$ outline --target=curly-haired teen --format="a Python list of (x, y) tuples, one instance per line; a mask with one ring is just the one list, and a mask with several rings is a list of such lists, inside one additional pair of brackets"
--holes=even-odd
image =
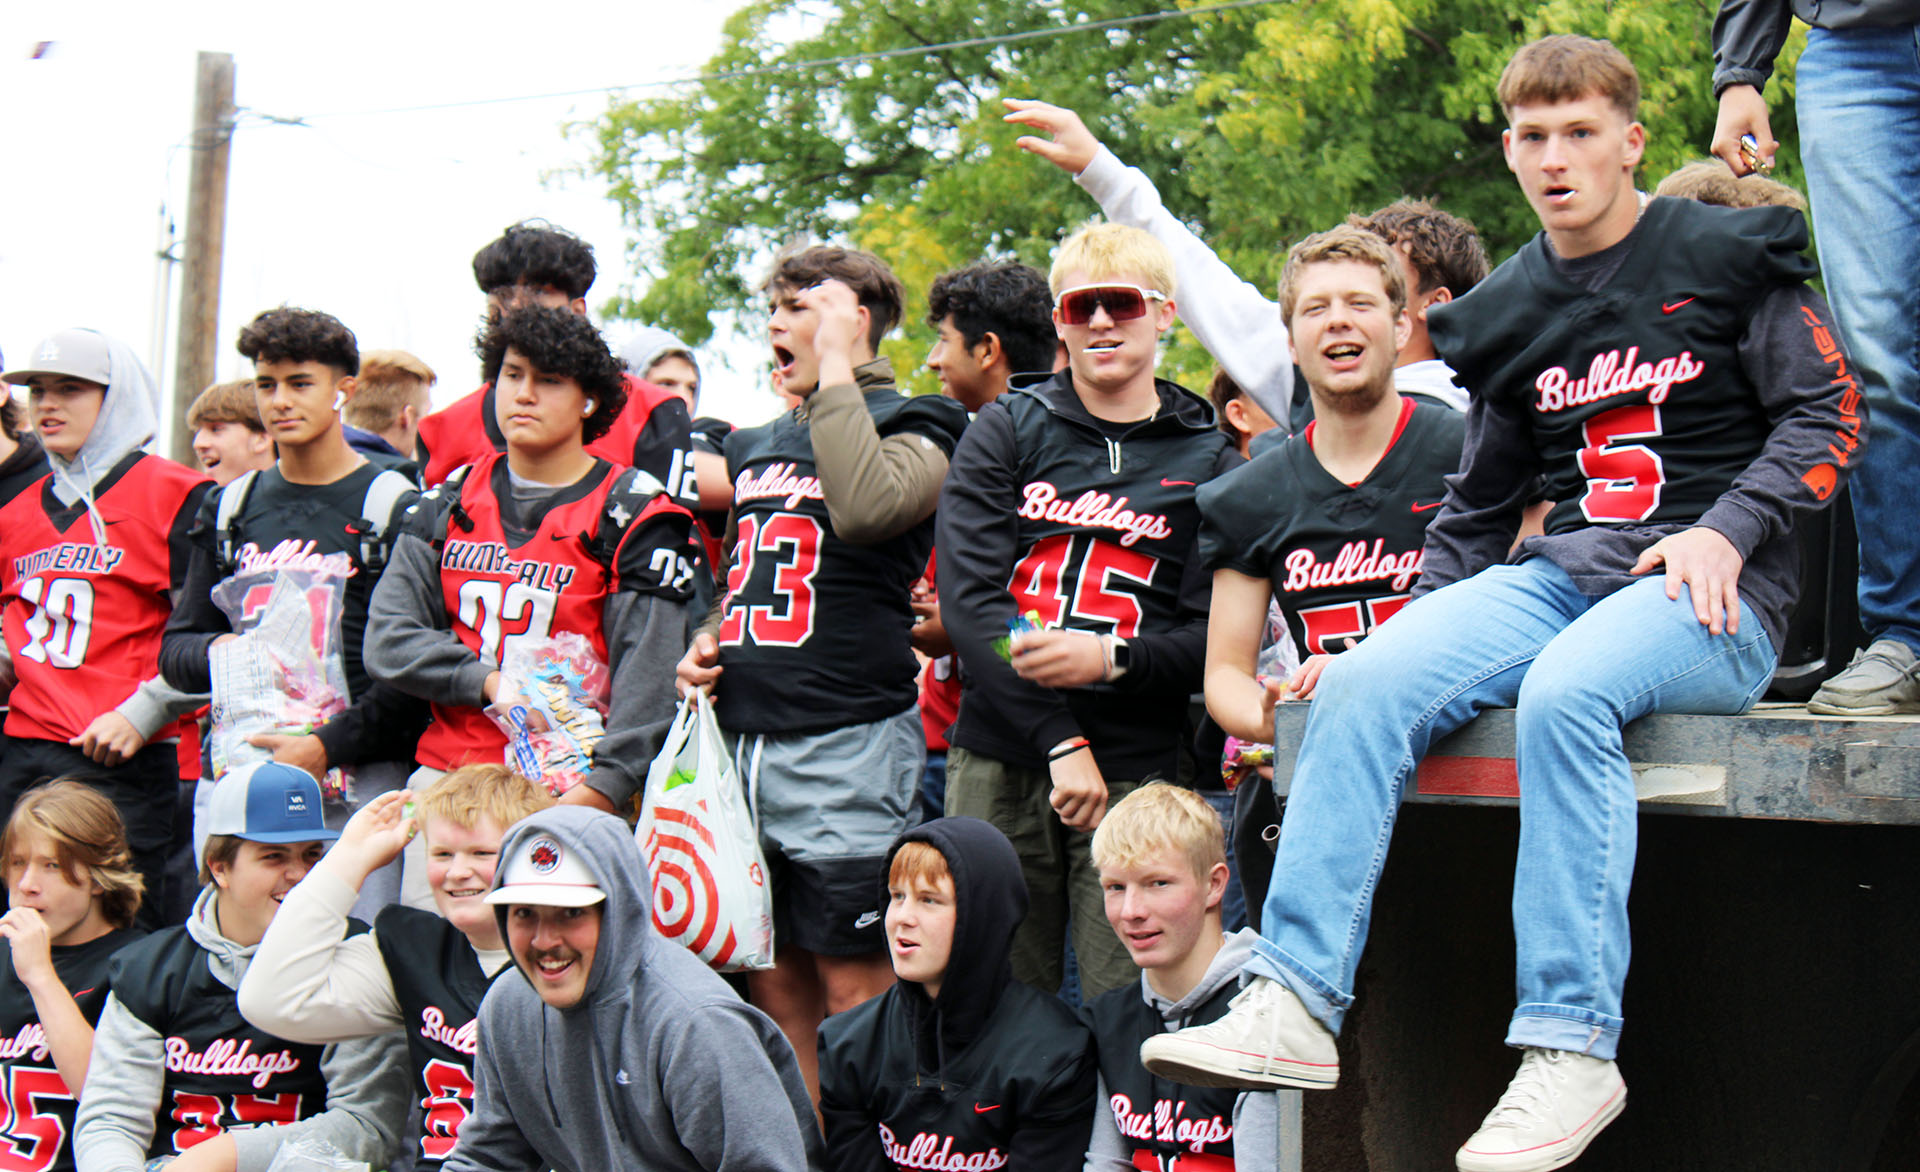
[[(271, 595), (277, 575), (295, 565), (323, 575), (340, 594), (338, 637), (350, 696), (348, 708), (304, 736), (255, 736), (253, 743), (318, 778), (334, 767), (351, 768), (343, 803), (331, 805), (328, 813), (336, 825), (373, 795), (399, 787), (410, 768), (412, 745), (425, 721), (425, 706), (369, 678), (362, 659), (368, 605), (385, 563), (397, 519), (416, 494), (405, 476), (371, 463), (347, 444), (340, 410), (356, 393), (360, 361), (353, 332), (329, 314), (283, 306), (258, 315), (240, 334), (237, 348), (254, 362), (253, 392), (260, 416), (278, 448), (273, 467), (238, 477), (208, 497), (192, 533), (194, 548), (185, 592), (170, 622), (161, 649), (162, 672), (178, 687), (196, 692), (211, 687), (211, 649), (252, 624)], [(248, 610), (238, 623), (211, 598), (214, 586), (236, 578)], [(398, 896), (398, 870), (369, 887), (366, 916)]]
[[(477, 285), (485, 297), (489, 323), (515, 309), (536, 306), (586, 317), (585, 295), (597, 273), (592, 248), (572, 234), (539, 220), (515, 224), (474, 256), (473, 269)], [(646, 382), (635, 372), (626, 376), (627, 394), (623, 406), (608, 417), (609, 425), (589, 436), (586, 445), (590, 455), (643, 471), (665, 486), (676, 501), (690, 508), (698, 506), (697, 479), (693, 468), (689, 410), (677, 395)], [(506, 449), (508, 441), (498, 425), (495, 386), (490, 380), (474, 392), (421, 420), (417, 441), (428, 485), (440, 484), (457, 468)]]
[(612, 707), (588, 777), (562, 799), (613, 812), (628, 805), (664, 735), (675, 704), (671, 678), (657, 669), (685, 646), (694, 567), (688, 559), (692, 517), (651, 478), (593, 455), (585, 445), (619, 415), (627, 389), (618, 360), (585, 317), (536, 305), (513, 309), (485, 326), (475, 345), (495, 397), (495, 425), (507, 444), (505, 454), (487, 454), (428, 493), (410, 515), (374, 597), (369, 627), (368, 666), (376, 677), (431, 703), (434, 720), (418, 743), (413, 788), (427, 791), (444, 772), (477, 762), (501, 762), (507, 740), (483, 709), (499, 695), (502, 657), (515, 645), (568, 631), (584, 635), (613, 672)]

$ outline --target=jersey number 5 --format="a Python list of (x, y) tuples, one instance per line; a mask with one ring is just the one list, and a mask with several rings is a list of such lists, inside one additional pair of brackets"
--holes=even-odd
[[(819, 565), (819, 552), (824, 533), (819, 520), (799, 514), (778, 513), (763, 519), (747, 515), (738, 519), (738, 537), (727, 582), (728, 604), (719, 639), (721, 645), (741, 645), (749, 636), (754, 644), (765, 646), (800, 647), (813, 633), (815, 620), (813, 580)], [(773, 559), (771, 602), (749, 604), (739, 601), (740, 591), (753, 575), (755, 558), (763, 553)]]
[(1622, 439), (1655, 438), (1662, 436), (1659, 407), (1649, 404), (1635, 404), (1609, 410), (1593, 417), (1582, 426), (1586, 445), (1578, 453), (1578, 465), (1589, 484), (1580, 504), (1585, 518), (1595, 522), (1628, 522), (1645, 520), (1658, 508), (1664, 484), (1664, 467), (1660, 455), (1644, 444), (1621, 444)]
[(18, 1066), (5, 1071), (4, 1125), (0, 1127), (5, 1143), (0, 1148), (0, 1172), (43, 1172), (54, 1164), (66, 1142), (66, 1129), (60, 1116), (40, 1111), (38, 1100), (51, 1099), (71, 1101), (67, 1086), (55, 1070)]
[(24, 624), (28, 641), (17, 652), (24, 658), (62, 669), (76, 668), (84, 662), (90, 638), (95, 598), (92, 583), (84, 578), (43, 578), (37, 576), (25, 579), (20, 588), (21, 597), (35, 608)]

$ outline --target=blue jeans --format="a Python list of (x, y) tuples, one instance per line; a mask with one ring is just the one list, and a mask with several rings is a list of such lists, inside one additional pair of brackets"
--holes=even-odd
[(1870, 637), (1896, 637), (1920, 652), (1920, 547), (1911, 520), (1920, 510), (1920, 484), (1912, 473), (1920, 464), (1920, 149), (1920, 30), (1910, 25), (1838, 31), (1813, 28), (1796, 70), (1799, 129), (1819, 253), (1831, 308), (1869, 406), (1869, 444), (1849, 479), (1860, 540), (1859, 600), (1861, 621)]
[(1252, 972), (1285, 982), (1332, 1030), (1340, 1029), (1398, 808), (1416, 764), (1431, 745), (1488, 707), (1516, 707), (1521, 826), (1513, 895), (1518, 999), (1507, 1042), (1613, 1057), (1622, 1025), (1621, 1002), (1630, 949), (1627, 907), (1636, 843), (1638, 805), (1620, 731), (1632, 719), (1652, 712), (1737, 713), (1748, 709), (1770, 681), (1776, 654), (1756, 615), (1743, 604), (1738, 635), (1711, 636), (1695, 619), (1687, 592), (1670, 602), (1660, 574), (1601, 598), (1583, 595), (1554, 563), (1538, 557), (1518, 566), (1496, 566), (1416, 600), (1327, 668), (1318, 685), (1297, 757)]
[(1229, 878), (1221, 905), (1222, 927), (1229, 935), (1248, 925), (1246, 898), (1240, 880), (1237, 861), (1232, 847), (1235, 800), (1233, 792), (1228, 790), (1196, 789), (1196, 793), (1214, 809), (1221, 822), (1227, 846), (1226, 861), (1229, 868)]

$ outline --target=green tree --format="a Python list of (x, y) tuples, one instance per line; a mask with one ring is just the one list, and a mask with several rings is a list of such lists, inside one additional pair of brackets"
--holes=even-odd
[[(1495, 81), (1516, 46), (1553, 31), (1609, 37), (1640, 67), (1650, 144), (1642, 171), (1646, 187), (1686, 159), (1703, 156), (1713, 126), (1709, 0), (1289, 0), (1088, 29), (1103, 22), (1210, 6), (1179, 0), (933, 0), (752, 0), (733, 15), (706, 79), (666, 98), (616, 103), (593, 126), (596, 170), (607, 178), (634, 237), (631, 254), (644, 283), (611, 309), (670, 327), (696, 343), (711, 336), (713, 312), (755, 307), (757, 275), (783, 243), (813, 239), (845, 240), (886, 257), (916, 294), (939, 272), (982, 256), (1015, 257), (1044, 268), (1054, 244), (1098, 209), (1056, 168), (1011, 147), (1017, 131), (1002, 124), (1000, 97), (1036, 97), (1077, 109), (1104, 143), (1152, 177), (1166, 202), (1246, 278), (1270, 286), (1293, 239), (1404, 195), (1425, 196), (1477, 223), (1497, 261), (1531, 236), (1537, 226), (1502, 162)], [(916, 371), (932, 337), (910, 304), (909, 327), (887, 344), (901, 374)], [(1211, 362), (1188, 340), (1172, 347), (1170, 373), (1190, 385), (1204, 385)], [(1784, 119), (1780, 177), (1795, 183), (1801, 173), (1790, 119)], [(1798, 36), (1783, 55), (1774, 103), (1786, 103)], [(927, 46), (1012, 36), (1020, 39), (936, 49)]]

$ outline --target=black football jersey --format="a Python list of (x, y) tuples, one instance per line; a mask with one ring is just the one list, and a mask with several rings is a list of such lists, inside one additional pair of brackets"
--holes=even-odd
[(1446, 495), (1444, 479), (1458, 469), (1464, 433), (1464, 416), (1449, 409), (1405, 400), (1400, 431), (1373, 470), (1358, 486), (1341, 483), (1321, 465), (1311, 449), (1310, 432), (1296, 435), (1199, 490), (1202, 556), (1210, 569), (1228, 569), (1269, 580), (1300, 655), (1339, 652), (1406, 605), (1420, 570), (1425, 530)]
[[(834, 532), (818, 477), (809, 427), (790, 412), (762, 426), (733, 432), (726, 441), (736, 535), (718, 643), (725, 682), (715, 691), (716, 715), (727, 730), (748, 733), (807, 733), (882, 720), (910, 707), (917, 698), (917, 664), (909, 643), (909, 590), (926, 566), (935, 528), (931, 517), (895, 537), (867, 546), (843, 541)], [(909, 398), (883, 386), (866, 389), (865, 402), (881, 437), (915, 433), (950, 456), (966, 420), (957, 403), (936, 397)]]
[[(1167, 1030), (1158, 1012), (1144, 1001), (1138, 981), (1096, 997), (1083, 1012), (1095, 1040), (1106, 1098), (1095, 1110), (1110, 1112), (1123, 1141), (1129, 1146), (1132, 1166), (1157, 1172), (1234, 1172), (1234, 1109), (1239, 1091), (1232, 1089), (1191, 1087), (1149, 1074), (1138, 1058), (1141, 1043)], [(1209, 1024), (1224, 1015), (1240, 987), (1234, 981), (1222, 986), (1185, 1021), (1186, 1026)]]
[[(255, 1028), (239, 1014), (235, 992), (212, 975), (208, 955), (181, 925), (161, 931), (117, 953), (111, 968), (112, 993), (132, 1014), (164, 1038), (165, 1077), (148, 1157), (175, 1156), (226, 1131), (301, 1121), (325, 1110), (327, 1087), (320, 1063), (324, 1047), (290, 1042)], [(351, 930), (364, 931), (366, 926), (350, 920)]]
[(1474, 292), (1472, 303), (1434, 318), (1434, 341), (1465, 386), (1525, 407), (1548, 499), (1556, 502), (1545, 523), (1549, 536), (1594, 525), (1688, 525), (1698, 520), (1754, 462), (1773, 428), (1739, 359), (1738, 345), (1756, 305), (1777, 288), (1811, 279), (1816, 268), (1803, 253), (1805, 230), (1799, 214), (1787, 208), (1722, 209), (1676, 199), (1654, 199), (1646, 208), (1631, 251), (1603, 289), (1591, 291), (1555, 270), (1543, 237), (1536, 237)]
[(436, 1170), (454, 1148), (460, 1127), (473, 1110), (478, 1008), (493, 980), (482, 971), (468, 938), (438, 915), (398, 904), (383, 909), (375, 919), (375, 936), (401, 1008), (411, 1070), (422, 1111), (423, 1127), (415, 1168)]
[[(31, 996), (14, 972), (9, 956), (0, 955), (0, 1072), (7, 1093), (0, 1130), (0, 1167), (25, 1172), (66, 1172), (74, 1167), (72, 1136), (77, 1103), (56, 1068)], [(54, 968), (89, 1024), (96, 1024), (108, 996), (110, 962), (117, 951), (142, 937), (138, 930), (119, 929), (84, 944), (50, 949)]]

